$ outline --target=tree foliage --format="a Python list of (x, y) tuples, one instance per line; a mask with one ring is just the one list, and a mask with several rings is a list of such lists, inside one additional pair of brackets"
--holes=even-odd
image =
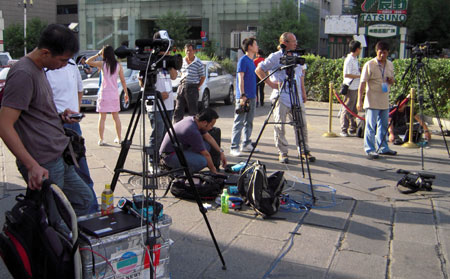
[(426, 41), (437, 41), (440, 47), (450, 47), (450, 35), (448, 32), (450, 29), (450, 5), (440, 0), (429, 0), (425, 1), (421, 0), (409, 0), (408, 17), (406, 24), (408, 28), (408, 32), (412, 41), (411, 43), (415, 44), (422, 43)]
[(314, 38), (311, 24), (309, 22), (306, 15), (302, 14), (299, 23), (298, 16), (298, 10), (294, 2), (295, 1), (282, 0), (278, 7), (273, 8), (272, 10), (262, 17), (260, 21), (261, 27), (258, 31), (257, 36), (259, 47), (267, 54), (277, 50), (280, 35), (285, 32), (291, 32), (296, 35), (298, 43), (298, 47), (308, 49), (312, 47)]
[[(12, 24), (7, 27), (4, 31), (4, 36), (5, 50), (10, 53), (13, 58), (18, 58), (24, 55), (24, 35), (23, 24)], [(33, 50), (37, 46), (40, 35), (42, 31), (47, 25), (46, 23), (42, 21), (38, 18), (33, 18), (27, 22), (27, 51), (29, 52)]]
[(182, 48), (186, 40), (189, 35), (189, 30), (188, 32), (189, 27), (188, 20), (185, 14), (183, 14), (178, 11), (173, 12), (169, 10), (166, 14), (160, 16), (156, 21), (156, 25), (158, 29), (156, 31), (160, 30), (164, 30), (168, 31), (170, 38), (174, 40), (176, 48)]

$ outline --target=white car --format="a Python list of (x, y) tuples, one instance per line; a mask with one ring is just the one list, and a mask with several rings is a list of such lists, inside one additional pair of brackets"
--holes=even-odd
[[(118, 83), (118, 93), (120, 97), (120, 107), (121, 111), (129, 109), (130, 105), (137, 102), (140, 96), (141, 89), (139, 83), (138, 77), (139, 75), (139, 71), (130, 69), (127, 68), (126, 63), (121, 63), (123, 68), (125, 81), (127, 85), (127, 88), (129, 96), (129, 101), (127, 104), (124, 100), (124, 92), (119, 77), (117, 81)], [(93, 77), (83, 80), (83, 95), (81, 105), (82, 108), (95, 108), (97, 104), (99, 85), (99, 73), (97, 72), (91, 76)]]
[[(202, 61), (205, 68), (205, 80), (200, 89), (199, 96), (199, 109), (203, 109), (208, 107), (213, 102), (220, 101), (224, 101), (226, 105), (234, 104), (235, 99), (234, 90), (234, 80), (233, 76), (225, 71), (220, 64), (214, 61)], [(180, 81), (180, 76), (176, 80), (172, 81), (173, 87), (174, 92), (176, 92)]]

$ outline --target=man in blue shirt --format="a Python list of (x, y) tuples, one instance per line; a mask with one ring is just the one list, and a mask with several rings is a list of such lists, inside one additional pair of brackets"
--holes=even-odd
[[(258, 50), (258, 44), (254, 37), (244, 39), (242, 44), (246, 55), (242, 56), (237, 65), (236, 88), (236, 112), (232, 132), (230, 155), (236, 157), (241, 155), (240, 151), (250, 152), (253, 148), (251, 138), (250, 140), (253, 126), (254, 112), (256, 108), (256, 80), (255, 67), (253, 59)], [(244, 130), (244, 137), (241, 148), (239, 150), (242, 130)], [(260, 151), (256, 148), (255, 148), (254, 152)]]
[[(279, 153), (279, 162), (288, 164), (288, 143), (285, 134), (284, 124), (288, 116), (292, 120), (290, 97), (288, 87), (281, 88), (283, 82), (287, 77), (285, 69), (273, 74), (270, 78), (265, 81), (270, 87), (274, 89), (271, 96), (271, 100), (274, 100), (279, 94), (279, 98), (274, 109), (274, 121), (280, 123), (275, 125), (274, 130), (274, 135), (275, 145), (278, 149)], [(271, 54), (262, 62), (257, 66), (256, 73), (261, 80), (267, 77), (268, 73), (272, 73), (281, 66), (280, 59), (284, 54), (281, 47), (284, 46), (288, 56), (293, 54), (288, 51), (297, 49), (297, 41), (295, 35), (289, 32), (285, 32), (280, 37), (279, 41), (280, 45), (279, 48), (280, 50)], [(311, 162), (315, 161), (315, 157), (311, 156), (309, 149), (305, 109), (304, 103), (306, 102), (306, 93), (304, 85), (304, 77), (303, 68), (300, 64), (295, 67), (295, 80), (300, 102), (303, 124), (301, 128), (305, 143), (306, 149), (302, 154), (302, 159), (307, 159)], [(300, 139), (296, 139), (297, 146), (300, 146)]]

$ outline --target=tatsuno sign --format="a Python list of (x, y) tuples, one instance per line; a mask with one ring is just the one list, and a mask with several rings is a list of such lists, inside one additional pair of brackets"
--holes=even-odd
[(367, 22), (401, 22), (406, 21), (407, 17), (406, 14), (386, 14), (368, 13), (364, 13), (360, 14), (362, 21)]
[(399, 34), (398, 27), (393, 25), (383, 24), (377, 24), (366, 27), (366, 34), (369, 36), (381, 38), (391, 37), (395, 36)]
[[(401, 22), (406, 21), (407, 17), (406, 15), (407, 13), (408, 0), (365, 0), (361, 6), (362, 11), (367, 13), (363, 13), (360, 15), (363, 22)], [(374, 8), (378, 2), (376, 13), (369, 13), (370, 11), (374, 12), (375, 8)]]

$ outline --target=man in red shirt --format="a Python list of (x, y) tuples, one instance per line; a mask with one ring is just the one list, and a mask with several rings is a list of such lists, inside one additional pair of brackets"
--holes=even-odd
[[(257, 89), (258, 89), (259, 93), (259, 99), (258, 97), (258, 93), (257, 96), (257, 101), (256, 105), (257, 107), (260, 103), (261, 106), (264, 106), (264, 88), (265, 84), (263, 83), (259, 85)], [(264, 61), (263, 52), (262, 50), (259, 50), (257, 54), (256, 52), (256, 57), (254, 60), (255, 67), (257, 67), (260, 62)], [(257, 77), (257, 83), (261, 81), (260, 80), (258, 76)]]

